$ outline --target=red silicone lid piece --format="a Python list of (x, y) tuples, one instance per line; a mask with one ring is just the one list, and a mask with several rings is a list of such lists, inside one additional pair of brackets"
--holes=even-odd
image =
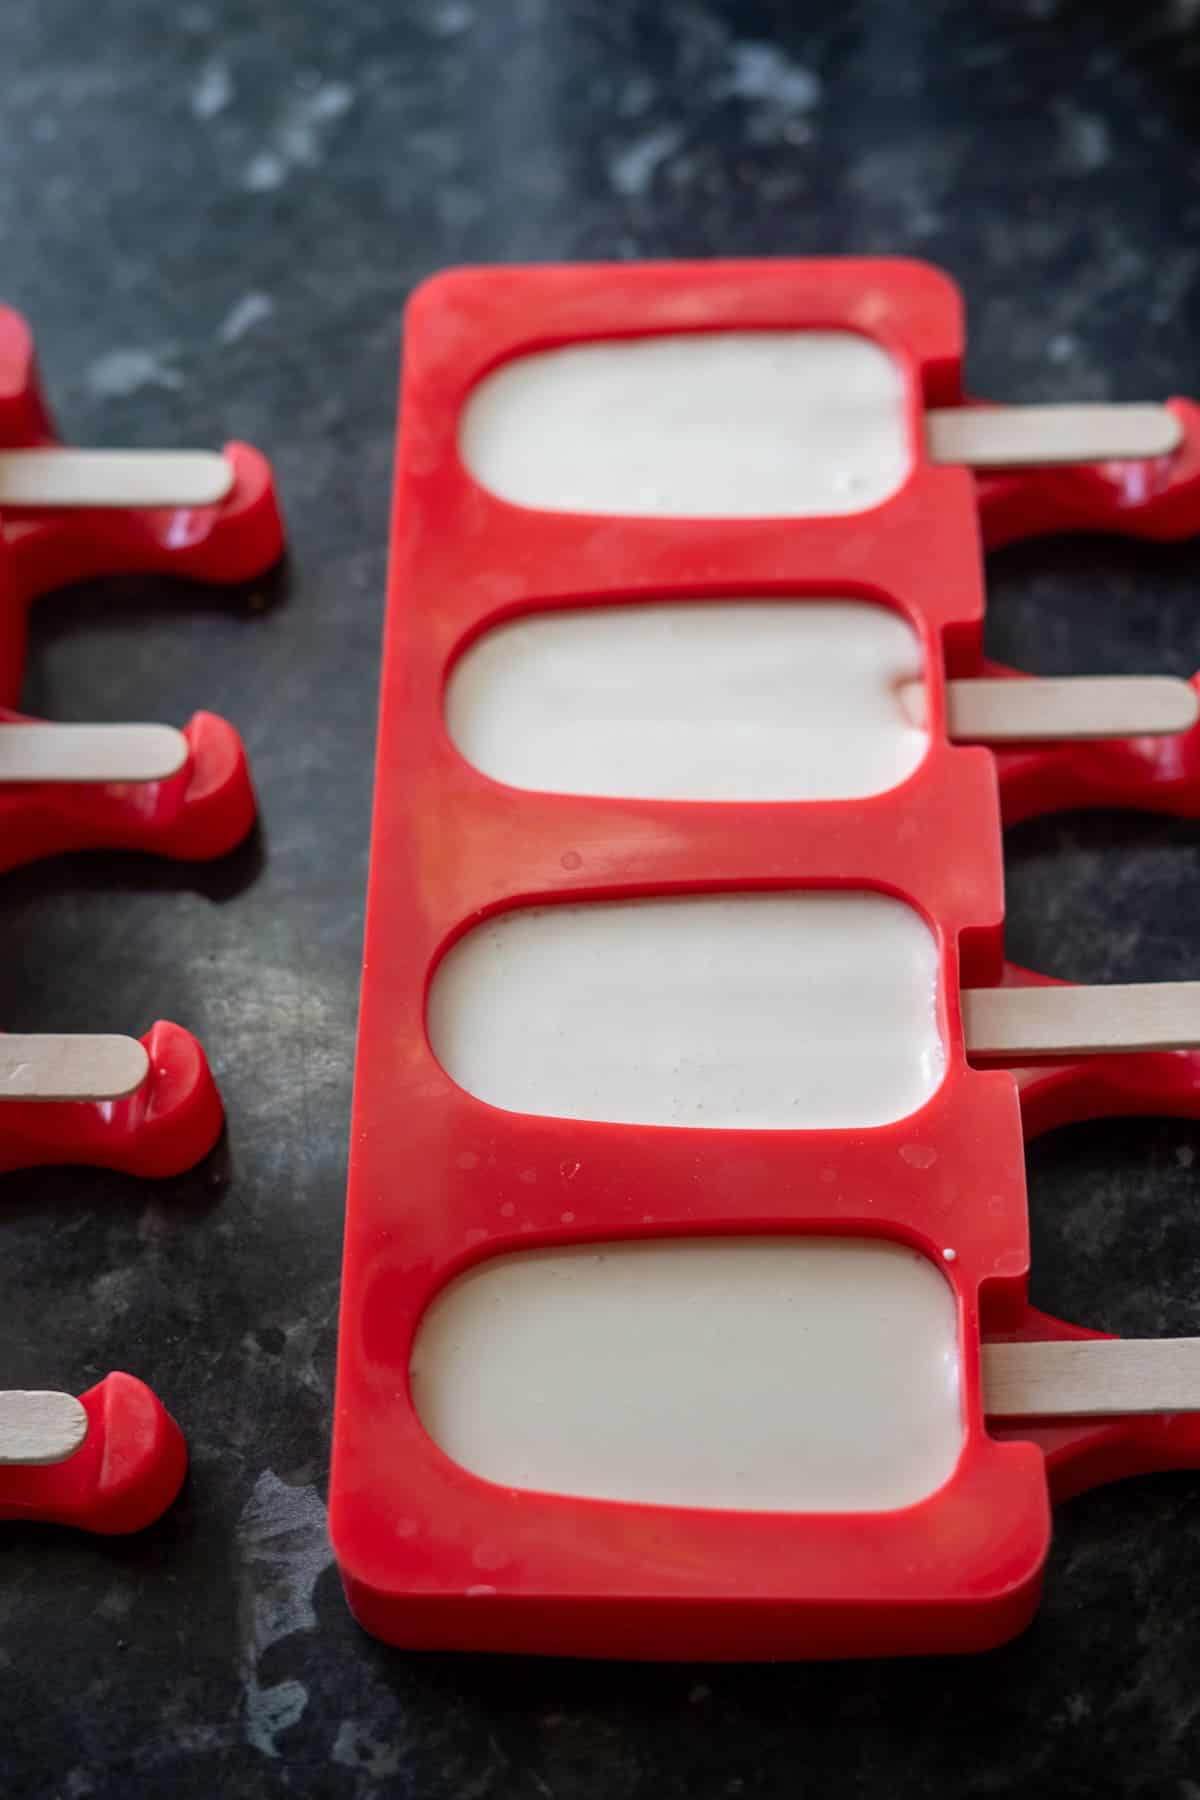
[[(1160, 736), (1047, 745), (1029, 744), (1012, 746), (995, 752), (1004, 825), (1010, 826), (1046, 813), (1091, 808), (1135, 809), (1189, 818), (1200, 816), (1200, 720), (1187, 731)], [(992, 678), (1025, 679), (1023, 673), (985, 659), (974, 672)], [(1192, 677), (1192, 688), (1200, 694), (1200, 674)]]
[[(1013, 1070), (1018, 1086), (1026, 1141), (1061, 1126), (1104, 1117), (1159, 1115), (1189, 1118), (1200, 1117), (1200, 1052), (1139, 1052), (1034, 1064)], [(1010, 963), (1005, 968), (1002, 986), (1070, 985)]]
[[(1142, 1474), (1200, 1467), (1200, 1412), (1044, 1421), (996, 1420), (990, 1425), (993, 1436), (1002, 1441), (1034, 1441), (1044, 1453), (1051, 1494), (1057, 1503), (1089, 1488)], [(1016, 1329), (987, 1334), (996, 1341), (1030, 1341), (1104, 1338), (1113, 1336), (1072, 1325), (1030, 1307)]]
[(150, 1069), (141, 1086), (125, 1099), (99, 1102), (43, 1102), (7, 1101), (0, 1105), (0, 1170), (46, 1165), (75, 1164), (110, 1168), (145, 1178), (164, 1178), (184, 1172), (203, 1158), (221, 1135), (224, 1108), (198, 1039), (178, 1025), (159, 1020), (141, 1039), (150, 1059)]
[[(233, 489), (219, 505), (195, 508), (36, 510), (8, 508), (0, 518), (0, 705), (17, 704), (24, 662), (28, 608), (33, 599), (50, 589), (100, 574), (159, 573), (204, 583), (235, 584), (257, 577), (277, 562), (284, 550), (283, 526), (269, 462), (250, 446), (232, 442), (223, 448), (234, 469)], [(23, 319), (10, 309), (0, 307), (0, 448), (21, 448), (56, 441), (39, 387), (30, 333)]]
[(187, 1449), (177, 1424), (147, 1385), (129, 1374), (113, 1372), (79, 1398), (88, 1415), (88, 1431), (81, 1448), (62, 1463), (36, 1467), (6, 1466), (0, 1469), (0, 1518), (56, 1523), (104, 1535), (122, 1535), (142, 1530), (159, 1518), (177, 1497), (187, 1470)]
[(1154, 459), (979, 474), (976, 481), (983, 540), (988, 549), (1031, 537), (1064, 532), (1107, 532), (1164, 542), (1188, 538), (1200, 532), (1200, 407), (1192, 401), (1174, 397), (1168, 403), (1183, 427), (1183, 443), (1169, 456)]
[[(65, 851), (101, 848), (139, 850), (183, 860), (204, 860), (224, 855), (244, 838), (255, 822), (256, 802), (244, 746), (234, 727), (215, 714), (200, 712), (184, 728), (189, 754), (183, 768), (166, 780), (142, 783), (0, 783), (0, 871)], [(0, 732), (7, 723), (35, 723), (6, 708), (0, 708)]]

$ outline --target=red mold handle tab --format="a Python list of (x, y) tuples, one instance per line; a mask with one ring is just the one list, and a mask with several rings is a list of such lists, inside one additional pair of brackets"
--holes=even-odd
[[(1189, 730), (1161, 736), (1043, 745), (1023, 745), (994, 750), (999, 784), (1003, 825), (1012, 826), (1030, 818), (1061, 811), (1100, 808), (1149, 811), (1187, 818), (1200, 817), (1200, 718)], [(1019, 680), (1029, 678), (1023, 672), (986, 660), (976, 672), (982, 677)], [(1191, 679), (1191, 687), (1200, 695), (1199, 673)]]
[[(270, 465), (257, 449), (232, 441), (222, 450), (234, 473), (230, 490), (217, 505), (190, 507), (7, 508), (0, 518), (0, 704), (15, 705), (20, 695), (30, 601), (51, 589), (105, 574), (153, 573), (213, 584), (239, 584), (264, 574), (284, 555), (285, 531)], [(23, 318), (11, 309), (0, 306), (0, 449), (23, 449), (53, 445), (57, 438), (41, 392), (31, 332)]]
[(88, 1416), (87, 1434), (81, 1447), (65, 1461), (46, 1466), (0, 1466), (0, 1520), (33, 1520), (66, 1525), (106, 1536), (138, 1532), (157, 1520), (176, 1498), (186, 1474), (188, 1450), (178, 1425), (147, 1385), (127, 1373), (113, 1372), (79, 1398)]
[(53, 441), (54, 433), (39, 381), (32, 334), (24, 318), (12, 308), (0, 305), (0, 448), (30, 447)]
[[(1154, 1116), (1200, 1118), (1200, 1051), (1143, 1051), (1120, 1055), (1095, 1056), (1012, 1068), (1018, 1088), (1026, 1142), (1053, 1128), (1103, 1117)], [(1000, 986), (1072, 986), (1011, 963), (1005, 965)]]
[(178, 1025), (159, 1020), (141, 1039), (151, 1064), (145, 1082), (125, 1099), (109, 1101), (13, 1101), (0, 1103), (0, 1170), (59, 1164), (105, 1167), (144, 1178), (164, 1178), (182, 1173), (204, 1158), (219, 1136), (223, 1125), (223, 1107), (202, 1047), (193, 1035)]
[(232, 442), (223, 449), (234, 470), (233, 485), (224, 500), (213, 506), (189, 508), (97, 508), (66, 511), (6, 509), (0, 516), (0, 704), (13, 706), (19, 697), (26, 651), (29, 605), (35, 597), (52, 589), (102, 575), (150, 573), (217, 585), (237, 584), (263, 575), (279, 561), (285, 548), (284, 528), (269, 463), (255, 448)]
[(981, 473), (975, 477), (983, 541), (988, 550), (1031, 537), (1067, 532), (1109, 532), (1163, 542), (1181, 540), (1200, 533), (1200, 405), (1188, 399), (1172, 398), (1167, 404), (1183, 425), (1183, 443), (1168, 456), (1149, 459)]
[[(244, 746), (234, 727), (216, 714), (198, 712), (183, 730), (190, 755), (182, 768), (167, 780), (133, 783), (74, 783), (0, 784), (0, 872), (55, 854), (82, 849), (136, 849), (185, 861), (208, 860), (228, 853), (249, 833), (256, 815), (256, 802)], [(8, 723), (37, 723), (0, 706), (0, 731)]]
[[(1052, 1498), (1056, 1503), (1095, 1486), (1143, 1474), (1200, 1467), (1200, 1413), (1126, 1415), (1110, 1419), (988, 1420), (989, 1434), (1001, 1440), (1032, 1440), (1043, 1450)], [(1096, 1332), (1064, 1322), (1030, 1307), (1016, 1329), (985, 1334), (991, 1342), (1031, 1342), (1112, 1338), (1113, 1334)]]
[(233, 484), (223, 500), (211, 506), (134, 508), (96, 507), (75, 509), (7, 508), (0, 520), (17, 584), (27, 599), (57, 586), (103, 574), (160, 573), (199, 582), (235, 584), (261, 575), (278, 561), (284, 549), (284, 531), (269, 462), (251, 446), (231, 442), (222, 451), (233, 467)]

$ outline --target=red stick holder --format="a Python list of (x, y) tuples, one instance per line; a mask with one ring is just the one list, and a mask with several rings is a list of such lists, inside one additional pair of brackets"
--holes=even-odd
[(47, 1466), (0, 1466), (0, 1520), (33, 1520), (70, 1526), (101, 1535), (122, 1535), (140, 1531), (154, 1522), (175, 1500), (187, 1471), (187, 1449), (179, 1427), (148, 1387), (131, 1375), (113, 1372), (79, 1398), (88, 1416), (88, 1430), (82, 1446), (65, 1461)]

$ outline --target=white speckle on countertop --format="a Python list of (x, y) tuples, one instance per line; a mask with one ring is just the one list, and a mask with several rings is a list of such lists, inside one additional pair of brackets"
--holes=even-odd
[(304, 83), (288, 102), (271, 134), (269, 144), (250, 159), (243, 173), (243, 187), (255, 193), (281, 188), (294, 170), (318, 166), (323, 158), (325, 136), (328, 128), (352, 107), (355, 97), (355, 90), (345, 82), (316, 80)]
[(275, 305), (269, 296), (261, 292), (253, 291), (242, 296), (232, 307), (218, 330), (218, 341), (227, 346), (237, 342), (256, 326), (272, 316)]
[(468, 31), (474, 22), (474, 8), (465, 0), (439, 0), (432, 10), (431, 26), (436, 35), (444, 37), (456, 36)]
[(179, 390), (184, 384), (182, 375), (171, 365), (174, 352), (127, 348), (108, 351), (93, 361), (86, 373), (86, 384), (93, 395), (102, 398), (124, 398), (150, 386)]
[(332, 1750), (332, 1761), (340, 1766), (361, 1771), (373, 1780), (395, 1776), (400, 1771), (401, 1753), (397, 1746), (380, 1741), (364, 1726), (349, 1718), (340, 1725)]
[(139, 1278), (137, 1269), (131, 1265), (122, 1265), (117, 1267), (104, 1270), (91, 1281), (89, 1292), (98, 1309), (110, 1318), (121, 1318), (128, 1312), (132, 1298), (138, 1292)]
[(1106, 166), (1113, 156), (1109, 126), (1101, 116), (1070, 105), (1065, 105), (1060, 109), (1061, 159), (1064, 167), (1074, 173), (1090, 173)]
[(648, 191), (657, 170), (682, 145), (683, 133), (679, 126), (664, 125), (634, 140), (623, 149), (610, 157), (608, 164), (609, 181), (616, 191), (630, 197), (640, 197)]
[(222, 61), (214, 59), (205, 66), (192, 88), (190, 96), (191, 109), (195, 117), (202, 120), (209, 120), (219, 115), (229, 104), (233, 96), (233, 84), (228, 66)]
[(286, 179), (287, 169), (282, 157), (272, 151), (264, 151), (255, 154), (246, 166), (243, 177), (243, 186), (250, 192), (267, 192), (281, 187)]
[(730, 72), (720, 84), (720, 92), (742, 99), (764, 101), (781, 108), (804, 111), (815, 107), (821, 96), (821, 81), (811, 70), (793, 62), (775, 45), (759, 42), (743, 42), (732, 46)]
[(291, 1487), (268, 1469), (258, 1479), (235, 1530), (240, 1569), (241, 1671), (245, 1703), (245, 1735), (250, 1744), (271, 1758), (279, 1754), (275, 1738), (299, 1720), (307, 1704), (307, 1689), (297, 1680), (286, 1680), (264, 1688), (259, 1684), (259, 1662), (271, 1646), (294, 1633), (311, 1630), (317, 1625), (312, 1596), (319, 1578), (332, 1561), (326, 1526), (326, 1509), (314, 1487)]

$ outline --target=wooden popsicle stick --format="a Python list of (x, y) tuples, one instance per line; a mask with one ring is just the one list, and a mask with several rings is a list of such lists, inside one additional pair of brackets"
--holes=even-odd
[(988, 1415), (1015, 1417), (1072, 1417), (1188, 1411), (1200, 1410), (1200, 1337), (1157, 1340), (1064, 1340), (1010, 1343), (985, 1343), (982, 1347), (984, 1405)]
[(148, 782), (168, 779), (186, 764), (190, 750), (182, 732), (164, 725), (63, 725), (0, 723), (0, 783), (62, 782), (67, 783)]
[(1067, 1058), (1083, 1054), (1181, 1050), (1200, 1047), (1200, 981), (1099, 986), (1040, 986), (968, 989), (961, 994), (967, 1053), (979, 1057), (1001, 1057), (1008, 1061), (1044, 1057)]
[(955, 741), (982, 744), (1045, 743), (1079, 743), (1095, 738), (1162, 737), (1174, 732), (1190, 730), (1200, 716), (1200, 700), (1191, 684), (1173, 675), (1076, 675), (1054, 680), (1006, 681), (1002, 680), (952, 681), (946, 683), (946, 721), (949, 734)]
[(1165, 405), (1144, 404), (987, 407), (966, 407), (928, 411), (925, 417), (927, 454), (932, 462), (991, 468), (1038, 466), (1160, 457), (1175, 451), (1183, 439), (1182, 423)]
[(80, 1448), (88, 1433), (88, 1413), (77, 1398), (57, 1391), (0, 1391), (0, 1465), (45, 1465), (63, 1462)]
[(136, 1091), (149, 1072), (149, 1058), (140, 1040), (118, 1035), (0, 1034), (0, 1100), (43, 1101), (95, 1101), (121, 1099)]
[(0, 451), (0, 506), (41, 508), (199, 506), (215, 505), (227, 497), (235, 479), (232, 464), (220, 453), (203, 451), (136, 451), (45, 448)]

